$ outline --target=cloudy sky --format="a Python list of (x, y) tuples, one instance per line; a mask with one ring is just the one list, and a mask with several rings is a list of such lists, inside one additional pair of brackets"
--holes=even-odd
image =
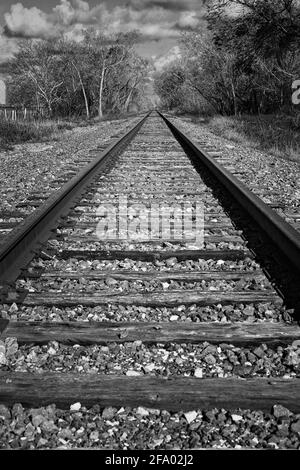
[(140, 43), (137, 47), (139, 53), (149, 58), (154, 56), (158, 58), (165, 55), (176, 46), (176, 41), (182, 31), (199, 27), (203, 24), (204, 0), (83, 0), (23, 0), (19, 2), (14, 0), (0, 0), (0, 61), (5, 61), (15, 51), (18, 38), (44, 38), (57, 37), (62, 35), (79, 40), (82, 36), (82, 30), (88, 26), (92, 26), (103, 32), (125, 32), (135, 29), (140, 31), (142, 35)]

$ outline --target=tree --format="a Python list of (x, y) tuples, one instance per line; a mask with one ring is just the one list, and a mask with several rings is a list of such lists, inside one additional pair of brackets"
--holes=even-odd
[[(235, 66), (237, 74), (241, 74), (248, 78), (249, 90), (249, 98), (248, 107), (253, 109), (271, 111), (281, 107), (291, 105), (290, 94), (291, 84), (300, 74), (299, 60), (300, 40), (300, 4), (298, 0), (219, 0), (211, 3), (208, 16), (209, 28), (213, 35), (214, 44), (222, 52), (226, 51), (235, 55)], [(232, 17), (230, 12), (233, 7), (240, 7), (240, 13)]]
[(109, 73), (110, 72), (120, 66), (128, 60), (133, 45), (137, 37), (136, 33), (119, 34), (116, 36), (105, 36), (93, 31), (86, 32), (85, 42), (88, 48), (88, 59), (91, 64), (94, 64), (95, 74), (97, 81), (96, 93), (98, 96), (98, 113), (99, 117), (103, 117), (103, 99), (106, 83), (106, 79)]
[(89, 69), (89, 64), (87, 58), (87, 49), (84, 44), (71, 41), (67, 41), (63, 40), (58, 43), (59, 50), (67, 66), (71, 78), (72, 76), (73, 90), (74, 94), (79, 86), (81, 90), (84, 101), (85, 111), (87, 118), (91, 117), (90, 116), (89, 92), (88, 90), (90, 78)]
[(135, 51), (131, 51), (128, 55), (125, 61), (121, 63), (118, 67), (114, 67), (109, 70), (106, 75), (105, 101), (107, 109), (111, 112), (121, 111), (119, 112), (128, 112), (134, 102), (137, 106), (141, 106), (143, 91), (150, 72), (148, 61), (136, 55)]
[(180, 105), (181, 101), (182, 88), (185, 82), (185, 75), (184, 71), (179, 62), (174, 62), (171, 66), (164, 69), (161, 73), (157, 73), (155, 77), (155, 81), (154, 88), (161, 100), (163, 107), (170, 109), (174, 108)]
[(64, 74), (65, 65), (58, 54), (53, 41), (34, 41), (22, 42), (18, 51), (13, 61), (13, 66), (20, 79), (30, 83), (34, 87), (37, 105), (41, 104), (46, 106), (51, 117), (53, 113), (53, 106), (61, 101), (60, 91), (64, 82), (62, 78)]
[(48, 41), (31, 41), (22, 43), (18, 52), (11, 64), (14, 71), (13, 88), (13, 94), (17, 100), (21, 98), (26, 104), (39, 107), (46, 106), (50, 116), (57, 115), (65, 116), (85, 114), (87, 118), (96, 113), (102, 118), (104, 112), (117, 111), (127, 111), (134, 99), (137, 103), (140, 99), (142, 83), (146, 78), (149, 70), (147, 61), (139, 57), (133, 47), (138, 35), (133, 33), (105, 36), (95, 32), (87, 31), (84, 40), (79, 43), (64, 39)]
[(235, 68), (234, 55), (227, 51), (220, 51), (214, 46), (210, 33), (188, 33), (182, 36), (183, 55), (185, 58), (186, 82), (194, 89), (218, 112), (222, 114), (228, 114), (233, 113), (237, 115), (239, 95), (237, 89), (237, 76)]
[[(215, 0), (210, 2), (207, 15), (208, 31), (195, 31), (184, 34), (181, 40), (182, 57), (180, 70), (185, 82), (180, 87), (180, 93), (193, 90), (214, 108), (215, 112), (223, 114), (254, 113), (269, 113), (281, 110), (292, 110), (291, 93), (292, 82), (300, 76), (300, 0)], [(160, 94), (172, 107), (178, 105), (171, 98), (173, 93), (163, 81), (175, 64), (163, 71), (156, 80)], [(176, 95), (176, 101), (180, 103), (180, 97)]]

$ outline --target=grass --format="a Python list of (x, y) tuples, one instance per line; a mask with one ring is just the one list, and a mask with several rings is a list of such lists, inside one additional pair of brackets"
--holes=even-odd
[(43, 141), (51, 139), (57, 139), (58, 135), (65, 130), (70, 130), (77, 125), (68, 121), (56, 121), (52, 120), (40, 121), (10, 121), (0, 117), (0, 149), (8, 149), (12, 147), (12, 145), (32, 141), (34, 142), (39, 141)]
[(114, 121), (123, 120), (129, 118), (133, 118), (137, 117), (140, 113), (136, 112), (122, 113), (121, 112), (117, 113), (113, 112), (114, 113), (107, 113), (105, 114), (101, 117), (97, 117), (93, 118), (94, 122)]
[(287, 160), (291, 160), (300, 163), (300, 115), (288, 116), (290, 115), (265, 115), (255, 116), (243, 115), (238, 117), (232, 116), (229, 117), (217, 116), (205, 119), (205, 123), (214, 133), (231, 141), (264, 151), (277, 157)]
[(129, 113), (118, 114), (114, 113), (107, 114), (101, 118), (92, 118), (88, 120), (84, 118), (74, 118), (72, 121), (68, 120), (55, 120), (31, 121), (15, 121), (7, 120), (0, 116), (0, 151), (11, 149), (14, 144), (20, 144), (26, 142), (41, 142), (49, 140), (57, 140), (63, 131), (72, 129), (76, 127), (86, 127), (91, 126), (103, 121), (117, 120), (136, 117), (139, 114), (131, 112)]

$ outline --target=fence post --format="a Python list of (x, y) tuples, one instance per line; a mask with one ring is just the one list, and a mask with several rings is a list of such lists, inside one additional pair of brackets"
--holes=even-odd
[(0, 108), (0, 118), (1, 116), (6, 119), (4, 120), (9, 120), (16, 121), (19, 119), (25, 119), (23, 120), (30, 119), (28, 120), (35, 119), (43, 119), (45, 115), (45, 112), (43, 108), (38, 109), (40, 108), (35, 107), (35, 108), (28, 107), (2, 106)]

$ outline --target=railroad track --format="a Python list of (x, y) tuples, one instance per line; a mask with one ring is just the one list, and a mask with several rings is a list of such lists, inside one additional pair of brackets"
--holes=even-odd
[[(289, 378), (287, 365), (265, 377), (253, 370), (251, 356), (267, 353), (269, 348), (294, 344), (295, 352), (300, 344), (299, 305), (300, 238), (298, 233), (243, 185), (218, 162), (222, 156), (200, 149), (165, 117), (154, 112), (148, 115), (72, 178), (12, 232), (7, 243), (1, 247), (0, 257), (2, 317), (0, 321), (1, 340), (9, 344), (9, 338), (16, 338), (28, 358), (35, 348), (54, 342), (50, 356), (63, 355), (60, 367), (47, 361), (38, 367), (4, 361), (0, 375), (0, 403), (8, 405), (19, 403), (29, 407), (45, 406), (54, 403), (63, 410), (78, 402), (87, 407), (97, 404), (103, 407), (141, 406), (173, 411), (217, 408), (262, 410), (269, 411), (275, 403), (285, 406), (295, 413), (300, 413), (300, 380), (294, 370)], [(75, 345), (103, 356), (100, 367), (95, 360), (91, 372), (66, 365)], [(112, 368), (108, 355), (111, 347), (117, 349), (131, 343), (135, 354), (143, 345), (145, 349), (139, 361), (124, 357)], [(215, 369), (215, 353), (221, 353), (220, 344), (227, 351), (245, 347), (244, 361), (235, 363), (227, 359), (225, 368)], [(174, 361), (165, 368), (151, 360), (151, 347), (168, 347)], [(169, 227), (161, 236), (162, 220), (170, 221)], [(182, 222), (187, 214), (190, 225), (184, 232)], [(110, 224), (104, 235), (103, 220)], [(163, 357), (162, 364), (168, 363), (168, 357)], [(168, 212), (177, 209), (168, 219)], [(242, 363), (243, 373), (237, 369)]]
[(35, 183), (35, 188), (28, 193), (27, 196), (15, 202), (14, 210), (10, 209), (0, 209), (0, 245), (5, 242), (7, 235), (30, 215), (35, 210), (50, 197), (53, 192), (57, 191), (74, 176), (78, 174), (79, 170), (85, 167), (94, 160), (96, 155), (105, 150), (110, 145), (119, 138), (121, 129), (123, 133), (131, 127), (131, 123), (140, 118), (130, 119), (125, 125), (125, 128), (122, 123), (114, 125), (115, 133), (108, 138), (102, 138), (100, 145), (93, 149), (89, 150), (86, 149), (85, 154), (78, 148), (74, 145), (75, 156), (74, 154), (71, 162), (68, 158), (65, 162), (65, 153), (62, 149), (61, 153), (64, 157), (60, 164), (60, 170), (56, 179), (53, 174), (48, 175), (48, 179), (46, 183), (40, 175)]

